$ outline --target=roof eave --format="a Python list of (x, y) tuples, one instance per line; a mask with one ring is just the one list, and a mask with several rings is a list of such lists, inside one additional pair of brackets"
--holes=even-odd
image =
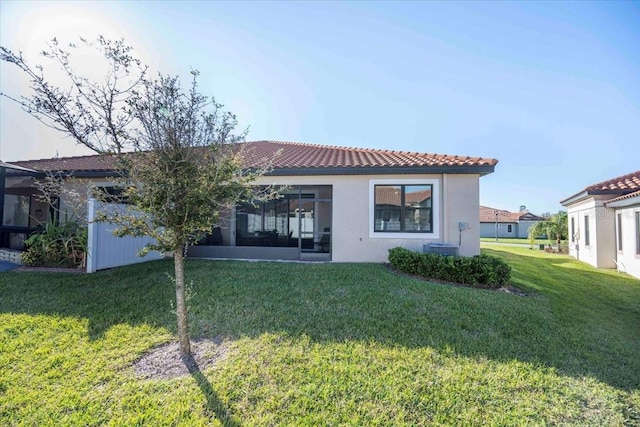
[(617, 208), (618, 207), (625, 207), (629, 206), (638, 205), (640, 204), (640, 195), (632, 197), (625, 199), (619, 200), (612, 202), (604, 202), (605, 206)]
[[(381, 175), (404, 174), (476, 174), (483, 176), (494, 172), (496, 165), (476, 165), (474, 166), (377, 166), (353, 167), (305, 167), (275, 168), (264, 175), (271, 176), (316, 176), (339, 175)], [(53, 170), (49, 171), (33, 171), (38, 173), (55, 172), (67, 177), (88, 178), (111, 177), (122, 176), (121, 172), (114, 170)]]
[(309, 175), (313, 176), (340, 175), (381, 175), (404, 174), (476, 174), (483, 176), (494, 172), (495, 165), (479, 165), (477, 166), (437, 166), (433, 167), (425, 166), (385, 167), (376, 166), (354, 167), (310, 167), (288, 168), (275, 168), (266, 174), (270, 176), (300, 176)]
[(560, 201), (560, 204), (566, 207), (570, 205), (584, 200), (592, 196), (605, 195), (619, 196), (631, 192), (628, 190), (584, 190), (576, 194), (565, 199)]
[(38, 171), (20, 166), (19, 166), (4, 162), (0, 162), (0, 167), (6, 169), (11, 169), (17, 171), (29, 173), (38, 173), (36, 172)]

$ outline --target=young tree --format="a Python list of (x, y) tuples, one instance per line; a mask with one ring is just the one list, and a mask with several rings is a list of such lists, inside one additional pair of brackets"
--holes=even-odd
[(189, 91), (183, 91), (178, 78), (160, 76), (155, 81), (145, 78), (146, 69), (131, 54), (131, 49), (121, 41), (113, 42), (100, 37), (97, 46), (109, 63), (103, 83), (78, 75), (70, 65), (72, 54), (60, 48), (55, 38), (43, 55), (58, 62), (71, 83), (70, 89), (64, 90), (52, 84), (41, 66), (29, 67), (20, 54), (16, 55), (4, 47), (0, 47), (0, 59), (15, 64), (29, 76), (33, 95), (19, 99), (8, 97), (21, 104), (25, 110), (42, 122), (73, 137), (78, 142), (98, 153), (116, 153), (123, 178), (123, 193), (134, 210), (106, 210), (98, 218), (117, 225), (115, 235), (150, 236), (156, 240), (144, 250), (172, 251), (174, 258), (178, 336), (181, 355), (186, 362), (191, 351), (188, 329), (184, 269), (184, 258), (187, 247), (195, 243), (219, 224), (221, 215), (239, 202), (274, 198), (278, 193), (270, 187), (257, 192), (252, 185), (270, 166), (251, 171), (244, 168), (242, 143), (245, 134), (233, 134), (238, 122), (233, 114), (223, 111), (222, 105), (198, 92), (196, 71)]
[[(79, 44), (71, 43), (64, 49), (55, 37), (40, 54), (56, 67), (52, 69), (39, 64), (34, 66), (29, 65), (23, 57), (22, 52), (15, 53), (4, 46), (0, 46), (0, 60), (16, 65), (29, 79), (31, 95), (15, 97), (6, 93), (0, 94), (20, 104), (25, 111), (47, 126), (71, 136), (78, 143), (98, 153), (121, 153), (128, 148), (127, 135), (133, 118), (126, 112), (126, 104), (134, 92), (143, 82), (147, 69), (140, 61), (132, 55), (132, 48), (125, 44), (123, 40), (111, 41), (101, 36), (93, 43), (81, 37)], [(99, 78), (93, 78), (80, 71), (83, 66), (78, 58), (88, 51), (102, 60), (105, 71)], [(101, 64), (93, 62), (86, 67), (92, 70), (100, 69)]]
[(128, 182), (124, 187), (124, 195), (136, 211), (116, 211), (101, 218), (117, 225), (116, 235), (151, 236), (156, 240), (145, 249), (173, 252), (174, 259), (179, 348), (183, 358), (190, 354), (184, 268), (184, 258), (187, 247), (197, 242), (220, 223), (221, 214), (228, 211), (239, 202), (273, 197), (276, 193), (270, 188), (257, 193), (252, 183), (266, 171), (264, 169), (250, 172), (243, 168), (241, 144), (236, 144), (244, 137), (233, 133), (237, 123), (235, 116), (222, 110), (222, 106), (197, 91), (197, 72), (193, 72), (193, 81), (187, 94), (183, 91), (177, 78), (160, 76), (156, 81), (145, 81), (142, 91), (129, 102), (132, 114), (141, 126), (129, 136), (136, 151), (122, 157), (121, 166), (126, 174)]

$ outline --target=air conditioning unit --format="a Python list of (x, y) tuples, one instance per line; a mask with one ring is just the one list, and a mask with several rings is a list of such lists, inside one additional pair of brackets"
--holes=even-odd
[(448, 256), (458, 256), (458, 246), (446, 243), (430, 243), (423, 245), (423, 253), (431, 253)]

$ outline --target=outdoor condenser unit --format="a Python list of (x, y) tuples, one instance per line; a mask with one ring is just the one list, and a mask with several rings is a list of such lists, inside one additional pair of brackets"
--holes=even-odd
[(458, 246), (446, 243), (430, 243), (423, 245), (423, 253), (431, 253), (443, 255), (448, 256), (453, 256), (458, 255)]

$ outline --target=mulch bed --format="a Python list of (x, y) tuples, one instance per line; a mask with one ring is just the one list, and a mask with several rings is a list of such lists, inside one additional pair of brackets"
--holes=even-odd
[(393, 274), (404, 277), (426, 282), (442, 284), (453, 286), (487, 290), (498, 291), (520, 296), (530, 296), (530, 294), (510, 285), (504, 286), (500, 288), (494, 288), (486, 285), (478, 284), (474, 285), (466, 284), (460, 284), (460, 283), (444, 281), (406, 273), (396, 270), (391, 264), (387, 263), (386, 266)]
[[(167, 343), (153, 348), (139, 359), (133, 364), (135, 374), (138, 378), (147, 379), (169, 379), (178, 378), (190, 375), (189, 369), (180, 356), (178, 342), (172, 341)], [(191, 352), (199, 371), (215, 366), (219, 362), (227, 357), (231, 341), (224, 341), (220, 336), (210, 339), (201, 339), (191, 340)]]

